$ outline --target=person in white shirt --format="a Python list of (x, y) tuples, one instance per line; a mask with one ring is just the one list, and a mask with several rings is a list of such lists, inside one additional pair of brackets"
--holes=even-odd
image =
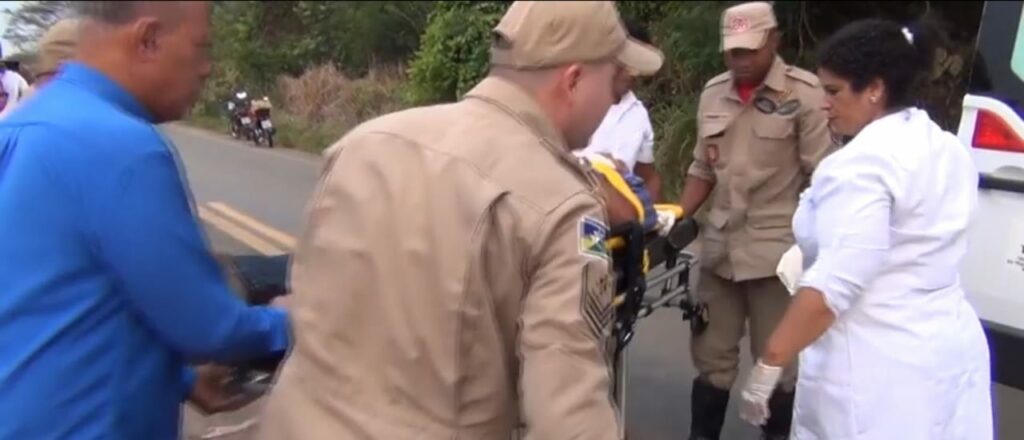
[(0, 111), (0, 118), (2, 118), (12, 111), (28, 92), (29, 86), (26, 80), (19, 74), (15, 71), (7, 68), (5, 64), (0, 64), (0, 85), (7, 94), (7, 100), (6, 104)]
[[(609, 110), (601, 124), (592, 136), (589, 144), (582, 152), (586, 154), (603, 154), (621, 162), (634, 174), (643, 179), (648, 191), (655, 202), (661, 201), (661, 177), (655, 167), (654, 148), (654, 133), (647, 109), (632, 91), (635, 75), (625, 72), (616, 78), (615, 91), (618, 100)], [(650, 45), (651, 39), (646, 29), (636, 22), (626, 20), (625, 24), (630, 36), (635, 39)]]
[(7, 95), (7, 103), (0, 107), (0, 119), (8, 115), (17, 104), (18, 100), (22, 100), (29, 91), (29, 82), (17, 73), (7, 68), (7, 63), (3, 55), (3, 46), (0, 44), (0, 59), (5, 61), (0, 63), (0, 86)]
[(870, 19), (849, 24), (821, 46), (818, 73), (826, 95), (826, 107), (833, 132), (855, 136), (847, 145), (824, 160), (813, 175), (811, 185), (802, 195), (792, 224), (805, 269), (797, 285), (797, 293), (741, 392), (740, 416), (754, 424), (763, 424), (768, 412), (766, 403), (784, 367), (800, 356), (792, 439), (932, 440), (993, 439), (989, 348), (978, 317), (959, 282), (958, 267), (967, 249), (967, 229), (977, 206), (978, 174), (967, 148), (931, 120), (926, 112), (914, 106), (911, 94), (915, 80), (931, 69), (935, 46), (943, 34), (926, 22), (904, 27), (889, 21)]

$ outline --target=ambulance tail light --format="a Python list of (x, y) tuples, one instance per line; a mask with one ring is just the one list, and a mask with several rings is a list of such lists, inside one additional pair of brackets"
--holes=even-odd
[(972, 144), (974, 148), (1012, 152), (1024, 153), (1024, 139), (1010, 127), (1010, 125), (999, 116), (992, 112), (984, 109), (978, 109), (975, 127), (972, 139)]

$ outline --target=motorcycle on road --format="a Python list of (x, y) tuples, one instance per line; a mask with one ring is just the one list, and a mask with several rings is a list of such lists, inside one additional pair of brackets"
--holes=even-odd
[(262, 100), (252, 102), (252, 114), (253, 118), (251, 122), (251, 139), (258, 145), (265, 145), (269, 148), (274, 148), (274, 135), (276, 130), (270, 116), (272, 107), (269, 100), (265, 98)]
[(258, 146), (265, 145), (269, 148), (273, 148), (276, 129), (271, 119), (272, 104), (267, 96), (261, 99), (249, 100), (245, 92), (235, 94), (234, 99), (227, 101), (227, 108), (230, 121), (230, 135), (234, 138), (253, 142)]

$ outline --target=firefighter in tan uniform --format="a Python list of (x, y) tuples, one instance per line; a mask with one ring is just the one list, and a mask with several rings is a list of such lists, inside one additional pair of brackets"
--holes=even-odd
[(294, 345), (265, 406), (259, 438), (264, 440), (411, 439), (507, 440), (511, 438), (600, 440), (619, 438), (619, 425), (612, 395), (607, 345), (611, 329), (613, 285), (608, 252), (603, 245), (608, 229), (595, 180), (569, 152), (584, 147), (613, 101), (613, 77), (624, 72), (649, 75), (661, 68), (662, 56), (657, 50), (628, 39), (613, 2), (515, 2), (495, 29), (491, 47), (491, 74), (457, 103), (405, 110), (361, 124), (327, 151), (325, 168), (308, 210), (309, 223), (296, 252), (292, 269)]
[[(815, 75), (787, 64), (777, 55), (779, 35), (771, 5), (758, 1), (732, 7), (722, 14), (722, 48), (729, 71), (708, 81), (701, 95), (698, 112), (698, 138), (680, 202), (687, 214), (697, 211), (711, 195), (702, 236), (701, 274), (698, 291), (708, 307), (708, 328), (692, 336), (691, 351), (699, 375), (694, 381), (691, 399), (691, 439), (719, 439), (731, 388), (738, 374), (740, 343), (749, 322), (750, 349), (756, 359), (789, 303), (789, 294), (774, 272), (782, 255), (794, 242), (790, 224), (800, 194), (817, 164), (835, 148), (823, 109), (824, 93)], [(770, 403), (771, 418), (762, 428), (765, 439), (788, 439), (796, 370), (785, 371), (781, 384)]]

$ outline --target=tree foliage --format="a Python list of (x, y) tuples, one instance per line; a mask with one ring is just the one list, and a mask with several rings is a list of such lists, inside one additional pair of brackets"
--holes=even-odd
[(455, 100), (467, 91), (486, 74), (488, 68), (490, 35), (493, 28), (499, 21), (510, 3), (506, 1), (451, 1), (439, 3), (429, 18), (429, 23), (425, 30), (421, 45), (409, 70), (409, 84), (407, 90), (407, 100), (414, 104), (426, 104)]
[[(424, 2), (390, 1), (377, 2), (261, 1), (215, 2), (213, 22), (215, 73), (204, 96), (204, 102), (219, 102), (233, 87), (245, 85), (251, 93), (275, 95), (282, 76), (293, 78), (330, 64), (352, 82), (379, 66), (408, 66), (402, 87), (390, 79), (386, 87), (365, 87), (376, 96), (384, 89), (402, 97), (407, 106), (455, 101), (487, 74), (491, 31), (511, 2), (498, 0), (476, 1), (459, 0)], [(726, 70), (719, 50), (721, 12), (739, 1), (621, 1), (617, 3), (624, 18), (635, 19), (649, 28), (655, 43), (666, 55), (665, 67), (654, 77), (640, 80), (636, 92), (649, 108), (655, 130), (657, 164), (666, 180), (668, 196), (678, 190), (683, 171), (688, 166), (695, 141), (697, 102), (706, 81)], [(907, 22), (926, 13), (945, 23), (954, 46), (939, 55), (940, 63), (921, 102), (945, 128), (953, 128), (956, 124), (975, 35), (983, 3), (970, 1), (854, 2), (775, 1), (775, 10), (783, 37), (781, 56), (788, 62), (814, 72), (815, 51), (819, 43), (844, 24), (860, 18), (881, 17)], [(380, 103), (353, 106), (366, 109), (390, 108), (398, 100), (390, 99)]]
[(23, 1), (16, 9), (4, 11), (8, 19), (8, 26), (3, 32), (3, 37), (17, 47), (21, 51), (29, 51), (35, 48), (37, 40), (47, 29), (62, 18), (66, 17), (71, 11), (72, 1)]
[(314, 67), (331, 64), (349, 76), (361, 76), (376, 64), (388, 65), (405, 62), (417, 48), (429, 14), (434, 6), (434, 2), (368, 1), (333, 2), (311, 1), (220, 1), (214, 3), (212, 22), (213, 57), (216, 61), (215, 70), (204, 94), (202, 109), (211, 114), (234, 87), (245, 87), (254, 93), (274, 95), (278, 78), (282, 76), (296, 77)]
[(620, 3), (622, 16), (648, 25), (655, 43), (665, 54), (665, 62), (661, 71), (653, 77), (640, 79), (637, 94), (649, 109), (655, 131), (655, 143), (656, 165), (663, 176), (665, 186), (670, 194), (681, 185), (683, 171), (692, 159), (692, 150), (696, 137), (697, 104), (704, 84), (725, 69), (719, 49), (719, 25), (721, 12), (732, 3), (710, 1), (692, 2), (634, 2)]
[(419, 45), (419, 37), (425, 27), (428, 14), (433, 8), (433, 2), (372, 1), (331, 2), (311, 1), (228, 1), (215, 3), (213, 17), (216, 51), (226, 60), (233, 62), (240, 74), (262, 85), (270, 84), (280, 74), (298, 75), (308, 68), (326, 63), (334, 64), (348, 75), (362, 75), (374, 64), (389, 64), (403, 61), (411, 55)]

